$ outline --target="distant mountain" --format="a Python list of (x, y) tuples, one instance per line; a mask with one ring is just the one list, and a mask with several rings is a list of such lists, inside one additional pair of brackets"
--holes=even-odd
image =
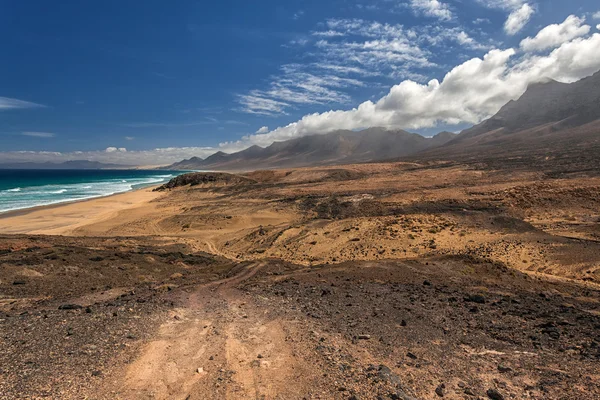
[(508, 160), (539, 161), (555, 161), (560, 158), (561, 162), (582, 163), (600, 162), (600, 71), (591, 76), (570, 84), (561, 83), (551, 80), (530, 85), (524, 94), (517, 101), (511, 101), (501, 108), (497, 114), (480, 124), (465, 130), (441, 147), (427, 150), (412, 157), (415, 158), (442, 158), (460, 160), (496, 159), (500, 162)]
[(327, 134), (306, 136), (281, 142), (276, 142), (265, 148), (254, 146), (239, 152), (230, 154), (218, 152), (203, 160), (196, 157), (163, 168), (167, 169), (196, 170), (245, 170), (269, 168), (343, 164), (376, 161), (405, 156), (438, 146), (442, 145), (453, 139), (456, 135), (449, 132), (443, 132), (431, 138), (426, 138), (420, 135), (400, 130), (389, 130), (382, 128), (372, 128), (361, 131), (338, 130)]
[(59, 163), (46, 162), (42, 163), (25, 162), (13, 163), (0, 163), (0, 169), (75, 169), (128, 169), (133, 167), (129, 165), (107, 164), (99, 162), (83, 160), (75, 160)]

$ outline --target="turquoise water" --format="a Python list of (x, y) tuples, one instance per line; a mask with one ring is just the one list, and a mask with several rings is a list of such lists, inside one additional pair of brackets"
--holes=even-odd
[(111, 170), (0, 170), (0, 213), (8, 211), (78, 200), (90, 199), (114, 194), (163, 183), (184, 172), (178, 171)]

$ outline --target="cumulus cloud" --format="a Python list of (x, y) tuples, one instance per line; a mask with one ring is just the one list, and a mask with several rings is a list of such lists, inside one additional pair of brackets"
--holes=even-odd
[(0, 111), (14, 109), (40, 108), (46, 107), (43, 105), (26, 101), (10, 98), (4, 97), (0, 97)]
[(510, 13), (504, 25), (504, 29), (506, 33), (512, 36), (519, 32), (529, 21), (535, 10), (526, 0), (476, 0), (481, 4), (487, 8), (504, 10), (510, 12)]
[(109, 147), (105, 149), (106, 154), (107, 153), (117, 153), (115, 152), (126, 153), (127, 151), (127, 149), (125, 148)]
[(523, 50), (527, 52), (544, 50), (557, 47), (563, 43), (578, 37), (587, 35), (590, 31), (590, 26), (584, 25), (585, 19), (572, 15), (570, 15), (563, 23), (550, 25), (544, 28), (533, 38), (529, 37), (523, 40), (520, 45)]
[(56, 136), (54, 133), (46, 132), (41, 132), (27, 131), (20, 133), (24, 136), (27, 136), (39, 138), (52, 138)]
[(269, 132), (269, 130), (268, 126), (264, 126), (260, 128), (255, 132), (258, 134), (263, 134)]
[(450, 10), (448, 5), (438, 0), (411, 0), (410, 5), (414, 11), (418, 14), (422, 14), (429, 17), (433, 17), (438, 19), (442, 21), (448, 21), (452, 19), (453, 15)]
[(531, 17), (534, 13), (534, 9), (528, 4), (523, 4), (521, 7), (511, 12), (509, 16), (504, 25), (504, 29), (506, 33), (510, 35), (514, 35), (520, 31), (529, 21)]
[(222, 148), (242, 148), (254, 144), (265, 146), (273, 142), (313, 134), (322, 134), (338, 129), (358, 129), (377, 126), (411, 129), (434, 127), (439, 124), (477, 123), (497, 112), (509, 100), (518, 98), (526, 89), (529, 84), (549, 78), (564, 82), (572, 82), (596, 72), (600, 67), (600, 34), (596, 33), (588, 37), (578, 37), (564, 43), (547, 54), (525, 53), (520, 55), (513, 49), (500, 50), (496, 49), (490, 51), (482, 58), (474, 58), (452, 69), (441, 82), (435, 79), (423, 85), (408, 79), (392, 87), (388, 94), (375, 102), (367, 101), (350, 110), (341, 110), (310, 114), (298, 121), (264, 134), (249, 135), (234, 143), (222, 143)]
[(596, 12), (592, 15), (593, 20), (594, 19), (600, 19), (600, 11)]

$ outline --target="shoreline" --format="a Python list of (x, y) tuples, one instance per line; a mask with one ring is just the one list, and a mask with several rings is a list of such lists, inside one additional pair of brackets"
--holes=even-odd
[(114, 194), (86, 199), (70, 200), (64, 202), (9, 211), (0, 213), (0, 233), (5, 234), (29, 234), (62, 235), (71, 233), (76, 229), (83, 226), (108, 219), (122, 211), (146, 205), (153, 200), (164, 194), (152, 191), (161, 185), (153, 185)]
[(36, 211), (47, 210), (61, 207), (73, 204), (88, 202), (101, 199), (107, 199), (116, 196), (147, 190), (154, 190), (162, 185), (158, 184), (129, 190), (127, 191), (86, 198), (85, 199), (69, 200), (62, 201), (50, 204), (36, 206), (0, 212), (0, 220), (8, 218), (23, 216)]

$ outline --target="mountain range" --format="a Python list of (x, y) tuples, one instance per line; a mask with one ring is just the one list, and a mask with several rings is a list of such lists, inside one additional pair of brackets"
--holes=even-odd
[(264, 148), (255, 145), (240, 152), (229, 154), (218, 152), (204, 159), (196, 157), (171, 165), (165, 169), (198, 170), (245, 170), (267, 168), (312, 166), (356, 163), (374, 161), (408, 155), (442, 145), (453, 139), (456, 135), (449, 132), (442, 132), (431, 138), (427, 138), (417, 134), (399, 130), (390, 130), (383, 128), (370, 128), (362, 131), (339, 130), (327, 134), (317, 135), (311, 135), (280, 142), (275, 142), (269, 146)]
[(205, 159), (195, 157), (169, 166), (164, 169), (209, 170), (248, 170), (268, 168), (342, 164), (403, 159), (477, 160), (482, 158), (499, 160), (514, 159), (544, 160), (571, 157), (575, 157), (585, 161), (593, 161), (600, 152), (600, 71), (591, 76), (570, 84), (549, 80), (531, 84), (519, 99), (507, 103), (491, 118), (457, 135), (449, 132), (442, 132), (431, 138), (400, 130), (391, 130), (383, 128), (371, 128), (361, 131), (338, 130), (327, 134), (311, 135), (280, 142), (276, 142), (265, 148), (254, 146), (240, 152), (229, 154), (218, 152)]

